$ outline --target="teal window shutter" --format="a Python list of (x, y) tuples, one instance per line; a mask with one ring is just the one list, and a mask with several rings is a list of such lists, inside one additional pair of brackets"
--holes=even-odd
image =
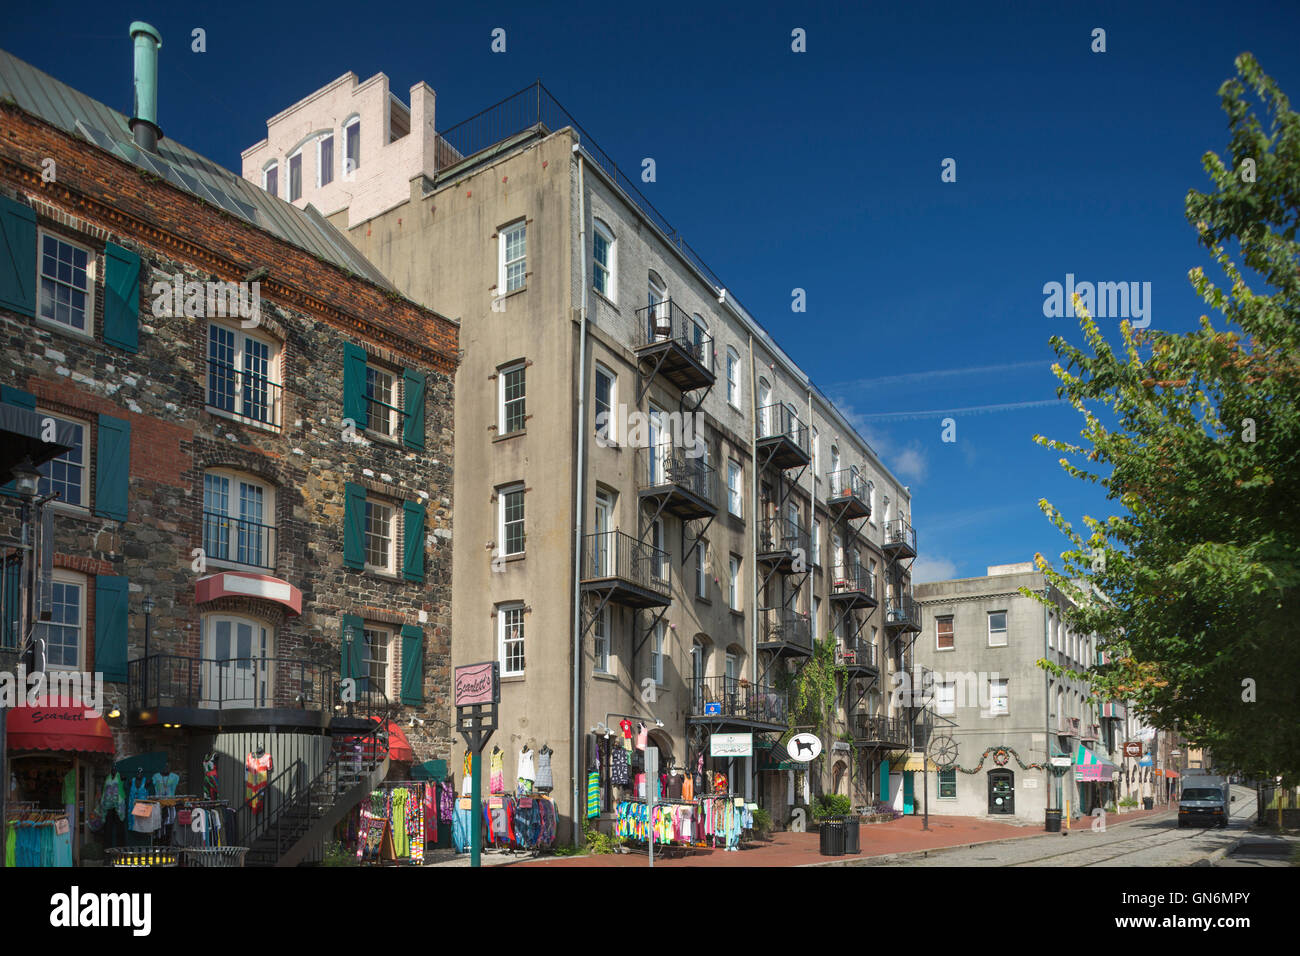
[(368, 421), (365, 393), (367, 357), (364, 350), (352, 343), (344, 343), (343, 393), (343, 417), (352, 420), (358, 430), (364, 430)]
[(359, 679), (364, 676), (363, 665), (364, 625), (361, 617), (351, 615), (343, 615), (342, 622), (340, 676), (345, 679), (350, 678)]
[(139, 302), (141, 259), (136, 253), (110, 242), (105, 246), (105, 292), (103, 338), (106, 343), (134, 353), (138, 350)]
[(402, 645), (401, 686), (400, 690), (401, 704), (419, 706), (424, 704), (423, 678), (424, 674), (424, 629), (417, 625), (404, 625), (401, 629)]
[(95, 631), (94, 670), (103, 673), (105, 681), (125, 682), (127, 678), (128, 579), (123, 576), (110, 576), (100, 575), (95, 578)]
[(100, 414), (98, 418), (98, 436), (96, 450), (95, 483), (95, 515), (122, 520), (127, 519), (130, 458), (131, 427), (128, 420)]
[(0, 195), (0, 306), (30, 317), (35, 317), (36, 305), (37, 236), (36, 221), (33, 209)]
[(424, 577), (425, 544), (424, 540), (425, 508), (423, 504), (408, 501), (403, 503), (404, 517), (404, 546), (403, 577), (409, 581), (422, 581)]
[[(0, 386), (0, 403), (6, 404), (22, 408), (29, 411), (35, 411), (35, 395), (9, 386)], [(14, 481), (10, 481), (0, 486), (0, 494), (12, 496), (18, 496)]]
[(344, 566), (358, 570), (364, 568), (364, 539), (366, 492), (363, 486), (352, 483), (345, 483), (344, 548)]
[(889, 762), (886, 760), (881, 762), (880, 769), (880, 800), (888, 803), (890, 794)]
[(425, 441), (426, 375), (407, 369), (403, 373), (404, 380), (405, 412), (403, 435), (405, 445), (410, 448), (425, 449)]

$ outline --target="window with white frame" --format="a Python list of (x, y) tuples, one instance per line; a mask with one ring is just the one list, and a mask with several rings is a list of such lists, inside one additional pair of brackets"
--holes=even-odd
[(819, 640), (822, 634), (821, 627), (820, 613), (821, 605), (821, 598), (815, 595), (812, 598), (812, 618), (813, 636)]
[(272, 162), (263, 170), (263, 184), (265, 191), (274, 196), (278, 196), (278, 162)]
[(370, 687), (381, 690), (387, 695), (393, 697), (393, 688), (391, 682), (390, 652), (393, 646), (393, 634), (391, 629), (380, 624), (366, 623), (363, 628), (362, 658), (363, 662), (362, 673), (368, 680)]
[(238, 707), (266, 706), (272, 692), (272, 668), (265, 665), (266, 660), (274, 655), (274, 634), (266, 623), (258, 619), (227, 614), (210, 614), (203, 617), (203, 650), (200, 671), (200, 683), (205, 706)]
[(203, 549), (206, 559), (262, 568), (274, 568), (276, 560), (275, 515), (274, 490), (266, 484), (232, 471), (213, 469), (204, 473)]
[(499, 263), (498, 294), (505, 294), (524, 287), (526, 280), (526, 221), (521, 220), (499, 230)]
[(692, 321), (692, 343), (695, 359), (707, 368), (712, 368), (711, 358), (709, 350), (711, 344), (706, 321), (699, 313), (694, 313)]
[(740, 668), (738, 655), (729, 650), (725, 656), (724, 675), (727, 687), (732, 687), (740, 678)]
[(815, 481), (821, 479), (819, 444), (819, 431), (814, 425), (811, 430), (812, 437), (811, 442), (813, 472)]
[(989, 713), (995, 715), (1005, 715), (1009, 713), (1009, 678), (988, 678), (988, 690), (990, 706)]
[(729, 606), (734, 611), (741, 611), (741, 557), (733, 553), (730, 557), (729, 568), (730, 577), (729, 584)]
[(90, 482), (88, 442), (90, 428), (88, 424), (41, 410), (37, 412), (41, 419), (49, 418), (71, 430), (72, 446), (68, 451), (38, 467), (39, 475), (38, 495), (43, 496), (58, 493), (58, 503), (80, 508), (89, 508), (89, 492)]
[(988, 646), (1005, 646), (1007, 642), (1007, 611), (988, 612)]
[(593, 288), (602, 295), (611, 300), (615, 300), (616, 258), (616, 248), (614, 234), (601, 220), (596, 220), (594, 224), (593, 237)]
[(957, 795), (957, 774), (956, 769), (940, 769), (938, 776), (938, 797), (941, 799), (955, 799)]
[(603, 365), (595, 364), (594, 401), (596, 434), (603, 441), (612, 445), (617, 439), (617, 425), (615, 408), (617, 400), (617, 376)]
[(365, 504), (365, 563), (368, 568), (383, 571), (392, 572), (395, 567), (395, 555), (396, 533), (394, 522), (394, 507), (367, 496)]
[(876, 489), (873, 481), (868, 480), (867, 483), (870, 515), (869, 519), (874, 525), (875, 521), (876, 493)]
[(651, 526), (651, 545), (654, 550), (651, 555), (653, 564), (653, 572), (656, 580), (666, 582), (669, 574), (669, 565), (664, 524), (662, 518), (657, 518)]
[(701, 599), (707, 599), (709, 594), (708, 585), (708, 563), (707, 556), (708, 544), (707, 540), (701, 539), (695, 548), (696, 596)]
[(525, 644), (524, 609), (522, 605), (506, 605), (498, 608), (498, 628), (499, 658), (502, 676), (514, 676), (523, 675), (525, 668)]
[(946, 650), (953, 650), (955, 646), (954, 618), (951, 614), (935, 618), (936, 628), (936, 649), (941, 651)]
[(954, 682), (935, 683), (935, 712), (941, 716), (951, 716), (955, 714), (956, 686)]
[(525, 402), (525, 362), (519, 362), (503, 368), (498, 372), (499, 386), (499, 435), (513, 434), (524, 430), (526, 413)]
[(738, 517), (743, 516), (743, 507), (742, 468), (740, 464), (733, 460), (729, 460), (727, 475), (728, 499), (728, 509), (731, 514)]
[(278, 428), (281, 397), (279, 346), (271, 340), (249, 334), (245, 331), (214, 322), (208, 328), (207, 407), (227, 415)]
[(344, 125), (345, 151), (345, 162), (344, 171), (345, 175), (352, 173), (359, 169), (361, 156), (360, 141), (360, 117), (353, 117)]
[(46, 663), (48, 668), (54, 670), (81, 670), (84, 657), (86, 617), (86, 578), (82, 575), (56, 568), (52, 576), (50, 598), (50, 619), (36, 624), (37, 632), (45, 639)]
[(729, 346), (727, 350), (726, 367), (727, 389), (727, 400), (733, 407), (740, 409), (740, 357), (736, 350)]
[(1049, 649), (1055, 649), (1057, 636), (1057, 621), (1054, 612), (1049, 612), (1048, 639)]
[(332, 132), (321, 136), (317, 140), (318, 173), (317, 184), (320, 188), (331, 183), (334, 176), (334, 137)]
[(655, 272), (649, 272), (648, 277), (647, 300), (647, 341), (651, 342), (668, 338), (671, 333), (671, 320), (667, 303), (667, 289), (661, 278)]
[(523, 554), (525, 549), (524, 506), (525, 489), (523, 485), (513, 485), (500, 490), (498, 497), (498, 539), (500, 543), (500, 552), (502, 556)]
[(594, 656), (594, 672), (605, 674), (609, 673), (610, 636), (610, 627), (611, 609), (606, 605), (595, 619), (593, 626), (594, 642), (593, 646)]
[(821, 547), (821, 523), (820, 519), (814, 519), (812, 532), (812, 564), (815, 566), (820, 566)]
[(401, 399), (399, 385), (400, 377), (396, 372), (379, 366), (368, 360), (365, 374), (366, 430), (374, 434), (393, 439), (399, 434), (402, 412), (400, 405)]
[(39, 272), (40, 292), (39, 316), (43, 319), (88, 335), (93, 335), (95, 256), (90, 250), (42, 230)]
[(656, 684), (660, 685), (664, 684), (664, 664), (666, 655), (665, 642), (666, 626), (662, 619), (656, 622), (651, 647), (651, 672)]
[(288, 187), (289, 191), (288, 198), (290, 202), (300, 199), (302, 195), (302, 154), (300, 150), (288, 156)]

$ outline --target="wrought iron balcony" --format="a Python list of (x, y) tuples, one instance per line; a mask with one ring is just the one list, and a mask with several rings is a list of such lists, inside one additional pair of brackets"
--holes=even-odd
[(917, 555), (915, 531), (909, 523), (901, 518), (891, 520), (886, 526), (883, 547), (886, 553), (901, 558), (913, 558)]
[(719, 481), (717, 472), (700, 457), (691, 457), (685, 450), (660, 447), (638, 449), (636, 458), (639, 490), (642, 498), (665, 499), (664, 510), (684, 519), (689, 520), (715, 515), (718, 510)]
[(621, 531), (609, 531), (585, 535), (581, 566), (581, 587), (587, 591), (611, 591), (610, 599), (616, 603), (637, 608), (669, 605), (671, 596), (671, 570), (668, 553)]
[(744, 679), (724, 677), (688, 678), (687, 683), (690, 696), (690, 722), (724, 725), (731, 723), (743, 726), (758, 726), (784, 729), (787, 724), (787, 697), (772, 686), (753, 684)]
[(788, 517), (771, 517), (763, 520), (759, 525), (758, 531), (757, 554), (759, 560), (777, 565), (781, 571), (802, 571), (814, 564), (809, 533), (799, 522)]
[(704, 327), (670, 298), (636, 311), (640, 326), (639, 342), (635, 350), (642, 363), (652, 367), (652, 374), (661, 375), (683, 392), (710, 385), (715, 381), (713, 349), (713, 340)]
[(886, 601), (885, 624), (886, 628), (917, 632), (921, 631), (919, 606), (910, 595)]
[(809, 615), (785, 607), (760, 609), (761, 621), (758, 650), (772, 652), (779, 656), (810, 656), (812, 652), (812, 627)]
[(847, 603), (851, 607), (877, 607), (877, 601), (874, 577), (866, 567), (853, 563), (832, 568), (830, 580), (830, 601)]
[(877, 672), (878, 668), (875, 645), (867, 641), (853, 641), (836, 648), (836, 663), (846, 668), (851, 676)]
[(847, 519), (851, 520), (869, 517), (871, 513), (869, 482), (855, 467), (827, 473), (828, 487), (826, 502), (828, 507), (837, 519)]
[(789, 406), (777, 403), (758, 408), (757, 441), (761, 466), (771, 463), (781, 469), (804, 467), (811, 462), (810, 429)]
[(1061, 717), (1058, 721), (1057, 733), (1062, 736), (1076, 737), (1077, 738), (1081, 736), (1081, 721), (1079, 718)]
[(854, 743), (860, 746), (875, 747), (886, 749), (909, 749), (912, 743), (911, 725), (905, 719), (896, 717), (857, 715), (854, 720)]
[(217, 512), (204, 510), (203, 515), (203, 549), (207, 560), (228, 562), (249, 567), (272, 570), (276, 567), (277, 553), (277, 531), (275, 527)]
[(176, 654), (155, 654), (128, 662), (128, 718), (133, 725), (155, 725), (161, 723), (207, 726), (251, 721), (317, 726), (329, 720), (332, 704), (331, 688), (337, 669), (309, 660), (285, 657), (249, 657), (213, 658)]
[(237, 419), (277, 429), (281, 427), (283, 385), (273, 381), (266, 375), (238, 369), (233, 364), (207, 359), (205, 363), (206, 375), (205, 391), (207, 407)]

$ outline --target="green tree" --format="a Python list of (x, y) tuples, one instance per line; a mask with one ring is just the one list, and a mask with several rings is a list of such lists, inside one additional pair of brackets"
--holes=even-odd
[[(1085, 419), (1079, 444), (1034, 437), (1039, 444), (1060, 452), (1062, 468), (1075, 478), (1100, 485), (1121, 512), (1102, 521), (1085, 515), (1078, 530), (1044, 499), (1040, 507), (1072, 543), (1056, 569), (1039, 554), (1037, 564), (1079, 606), (1067, 616), (1076, 631), (1098, 633), (1111, 659), (1086, 675), (1102, 698), (1130, 698), (1162, 728), (1178, 728), (1195, 743), (1209, 746), (1217, 766), (1293, 778), (1300, 765), (1297, 683), (1300, 679), (1300, 519), (1300, 244), (1300, 117), (1249, 53), (1236, 58), (1237, 74), (1219, 89), (1232, 137), (1225, 158), (1208, 151), (1202, 161), (1215, 190), (1188, 193), (1185, 213), (1226, 280), (1221, 288), (1199, 266), (1188, 273), (1191, 283), (1213, 312), (1224, 316), (1220, 328), (1202, 315), (1197, 329), (1185, 335), (1121, 325), (1122, 347), (1114, 350), (1075, 297), (1086, 350), (1053, 336), (1060, 396), (1067, 398)], [(1247, 279), (1271, 291), (1254, 292)]]

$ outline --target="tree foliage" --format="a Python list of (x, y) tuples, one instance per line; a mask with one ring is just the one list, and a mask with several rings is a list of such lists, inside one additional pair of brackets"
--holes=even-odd
[[(1198, 266), (1188, 279), (1221, 323), (1203, 315), (1193, 332), (1139, 331), (1122, 322), (1120, 348), (1114, 349), (1075, 297), (1086, 348), (1053, 336), (1059, 391), (1084, 418), (1080, 444), (1035, 437), (1035, 442), (1059, 452), (1062, 469), (1075, 478), (1102, 486), (1118, 512), (1102, 521), (1085, 515), (1078, 529), (1044, 499), (1040, 507), (1072, 543), (1057, 569), (1039, 555), (1037, 564), (1078, 606), (1066, 616), (1076, 631), (1098, 633), (1111, 659), (1086, 675), (1103, 698), (1131, 698), (1159, 727), (1177, 728), (1196, 744), (1208, 745), (1218, 767), (1292, 776), (1300, 767), (1297, 683), (1300, 679), (1300, 520), (1300, 244), (1300, 117), (1249, 53), (1237, 58), (1237, 75), (1219, 89), (1231, 135), (1225, 157), (1207, 151), (1202, 163), (1215, 189), (1188, 192), (1185, 215), (1222, 273), (1220, 286)], [(1270, 291), (1252, 291), (1251, 280)]]

